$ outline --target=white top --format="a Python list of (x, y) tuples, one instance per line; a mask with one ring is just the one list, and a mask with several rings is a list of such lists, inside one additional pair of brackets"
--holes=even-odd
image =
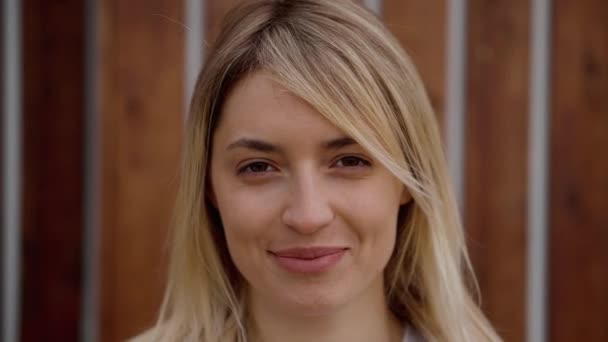
[(419, 334), (417, 330), (416, 330), (410, 325), (406, 326), (406, 331), (404, 336), (402, 342), (425, 342), (424, 338)]

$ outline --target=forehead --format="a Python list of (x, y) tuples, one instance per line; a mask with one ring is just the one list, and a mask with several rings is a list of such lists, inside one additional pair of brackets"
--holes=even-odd
[(329, 136), (343, 136), (342, 131), (323, 116), (315, 109), (306, 102), (294, 95), (274, 80), (271, 75), (264, 72), (256, 72), (239, 81), (228, 95), (223, 105), (219, 124), (215, 133), (219, 140), (251, 136), (277, 140), (301, 138), (308, 140), (318, 137), (325, 139)]

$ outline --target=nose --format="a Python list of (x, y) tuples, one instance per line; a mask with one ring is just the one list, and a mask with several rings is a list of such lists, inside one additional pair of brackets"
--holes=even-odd
[(292, 229), (302, 234), (312, 234), (329, 225), (333, 220), (335, 216), (328, 198), (318, 177), (314, 175), (307, 175), (294, 180), (291, 187), (291, 192), (288, 204), (282, 215), (283, 223)]

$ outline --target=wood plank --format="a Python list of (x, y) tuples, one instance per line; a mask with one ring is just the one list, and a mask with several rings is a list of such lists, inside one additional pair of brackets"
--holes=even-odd
[(100, 302), (101, 308), (100, 341), (121, 341), (138, 333), (152, 324), (157, 316), (165, 281), (166, 255), (166, 241), (175, 192), (183, 126), (184, 39), (183, 2), (172, 0), (134, 0), (130, 1), (104, 0), (101, 4), (99, 24), (101, 63), (97, 69), (100, 76), (101, 154), (101, 287)]
[(24, 125), (23, 204), (23, 223), (21, 336), (23, 341), (78, 341), (79, 334), (81, 295), (81, 251), (83, 212), (82, 200), (83, 184), (82, 170), (83, 138), (84, 40), (84, 5), (82, 1), (68, 0), (60, 2), (36, 0), (26, 0), (23, 4), (23, 79), (24, 83), (23, 120)]
[(550, 305), (549, 332), (551, 341), (608, 341), (608, 290), (608, 178), (608, 71), (608, 2), (601, 0), (570, 1), (556, 0), (553, 5), (552, 72), (550, 167), (550, 255)]
[(483, 309), (501, 336), (507, 341), (524, 341), (525, 334), (526, 242), (528, 96), (529, 14), (530, 1), (526, 0), (471, 0), (469, 4), (467, 114), (466, 125), (465, 225), (468, 235), (470, 252), (477, 274), (482, 294)]
[(446, 15), (446, 0), (385, 0), (383, 6), (383, 19), (386, 25), (398, 39), (406, 50), (411, 56), (422, 77), (441, 126), (443, 127), (445, 97), (446, 51), (445, 47)]

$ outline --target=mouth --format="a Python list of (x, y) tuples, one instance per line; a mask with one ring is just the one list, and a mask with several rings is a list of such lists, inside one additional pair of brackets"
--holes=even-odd
[(281, 267), (290, 272), (299, 273), (321, 273), (329, 270), (338, 264), (348, 249), (344, 247), (312, 247), (308, 248), (292, 248), (275, 251), (269, 251), (269, 253), (277, 263)]

